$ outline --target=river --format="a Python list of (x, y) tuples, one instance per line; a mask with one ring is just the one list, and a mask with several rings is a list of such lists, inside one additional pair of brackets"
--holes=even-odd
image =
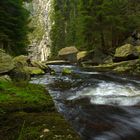
[[(81, 139), (86, 140), (140, 140), (140, 81), (138, 78), (122, 76), (118, 76), (113, 74), (105, 73), (93, 72), (95, 71), (81, 69), (75, 66), (65, 65), (53, 65), (49, 66), (56, 70), (56, 75), (50, 75), (48, 74), (32, 78), (33, 83), (45, 84), (54, 100), (56, 107), (60, 113), (62, 113), (65, 118), (70, 122), (75, 131), (81, 135)], [(71, 76), (62, 76), (61, 72), (63, 68), (68, 68), (72, 70), (74, 74)]]

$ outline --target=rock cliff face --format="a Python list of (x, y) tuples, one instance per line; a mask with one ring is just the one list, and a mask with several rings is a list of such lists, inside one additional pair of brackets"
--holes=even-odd
[(50, 39), (51, 22), (52, 3), (52, 1), (54, 0), (34, 0), (30, 3), (26, 3), (25, 5), (27, 8), (31, 13), (31, 21), (30, 25), (33, 30), (29, 35), (30, 44), (32, 44), (29, 47), (29, 52), (31, 59), (36, 60), (42, 61), (47, 60), (48, 57), (50, 53), (51, 40)]

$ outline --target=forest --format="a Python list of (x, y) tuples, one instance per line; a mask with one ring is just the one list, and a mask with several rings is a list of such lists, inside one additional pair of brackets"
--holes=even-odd
[(131, 36), (134, 30), (140, 30), (140, 4), (139, 0), (110, 0), (112, 1), (104, 0), (63, 0), (59, 1), (55, 0), (53, 5), (54, 7), (54, 12), (52, 15), (52, 19), (54, 20), (54, 24), (52, 28), (51, 39), (52, 37), (52, 53), (56, 54), (58, 50), (64, 47), (73, 45), (82, 50), (88, 50), (99, 49), (104, 52), (108, 54), (115, 50), (115, 48), (123, 44), (126, 39)]
[[(26, 49), (28, 45), (28, 40), (27, 35), (29, 31), (30, 30), (28, 26), (29, 20), (29, 11), (28, 11), (23, 7), (24, 1), (22, 0), (1, 0), (0, 3), (0, 47), (7, 51), (7, 52), (13, 54), (11, 55), (16, 55), (28, 53)], [(29, 2), (29, 0), (24, 0), (27, 1)]]

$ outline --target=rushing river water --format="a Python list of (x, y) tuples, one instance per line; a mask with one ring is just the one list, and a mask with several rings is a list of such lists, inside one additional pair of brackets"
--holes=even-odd
[[(140, 82), (138, 79), (122, 77), (111, 74), (94, 72), (85, 70), (81, 70), (74, 66), (59, 66), (50, 66), (56, 70), (56, 75), (52, 76), (48, 74), (38, 77), (33, 78), (31, 82), (45, 84), (49, 89), (50, 93), (54, 100), (58, 111), (62, 113), (65, 117), (72, 125), (75, 130), (81, 135), (81, 139), (88, 140), (140, 140)], [(62, 69), (66, 67), (72, 69), (75, 74), (72, 76), (62, 76), (61, 73)]]

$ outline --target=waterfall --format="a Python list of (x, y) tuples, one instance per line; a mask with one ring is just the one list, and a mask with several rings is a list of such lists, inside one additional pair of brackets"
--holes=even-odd
[(29, 55), (31, 59), (39, 61), (43, 61), (47, 60), (48, 57), (50, 53), (50, 49), (51, 43), (50, 34), (52, 22), (51, 21), (52, 3), (53, 0), (34, 0), (30, 3), (27, 3), (25, 4), (26, 8), (30, 11), (30, 15), (31, 19), (30, 26), (33, 30), (28, 36), (29, 36), (30, 45), (28, 51), (29, 51)]

